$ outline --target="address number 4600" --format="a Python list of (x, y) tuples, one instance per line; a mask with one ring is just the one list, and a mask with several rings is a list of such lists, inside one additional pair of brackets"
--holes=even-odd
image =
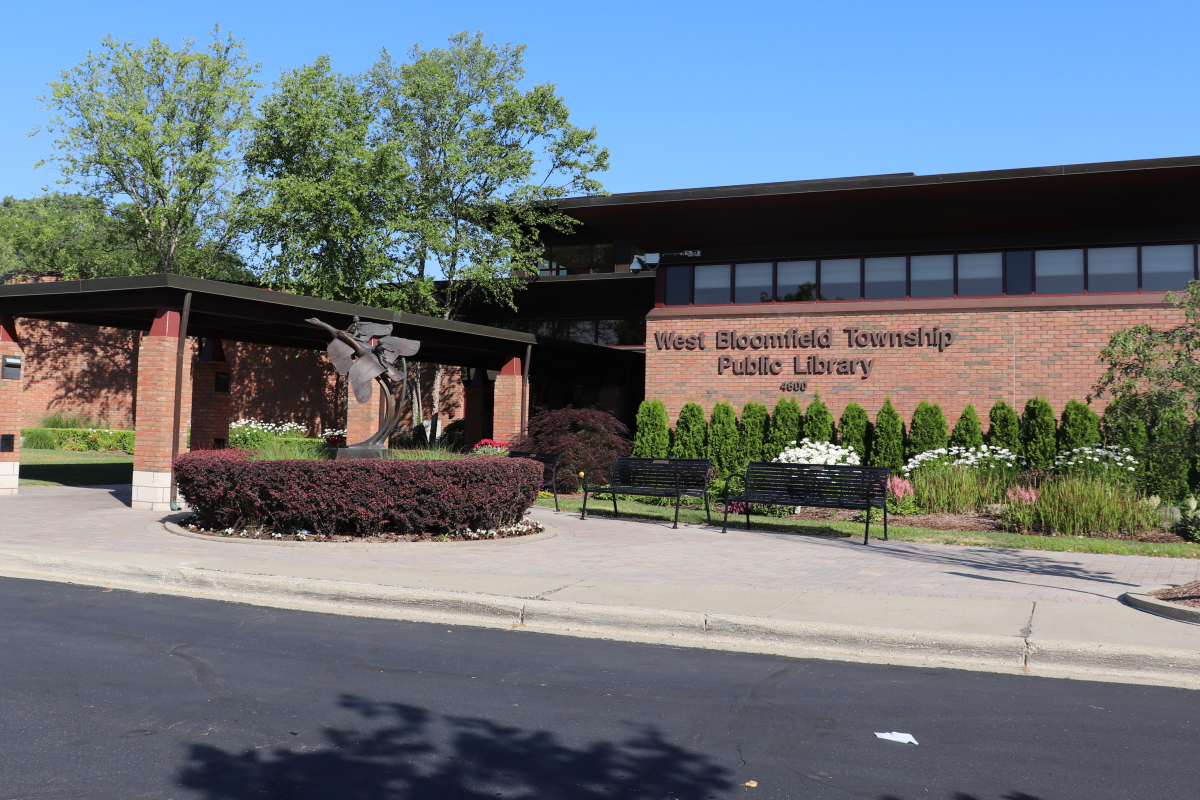
[(782, 383), (780, 387), (780, 391), (795, 392), (805, 392), (807, 387), (807, 382), (803, 381), (788, 381)]

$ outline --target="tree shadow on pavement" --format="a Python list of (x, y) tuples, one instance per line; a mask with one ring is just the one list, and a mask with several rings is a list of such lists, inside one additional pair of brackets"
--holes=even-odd
[(731, 787), (728, 771), (705, 756), (674, 745), (652, 728), (642, 728), (620, 743), (601, 741), (573, 748), (548, 731), (526, 729), (482, 719), (437, 716), (422, 708), (343, 695), (339, 705), (374, 723), (371, 731), (325, 727), (322, 747), (252, 748), (239, 753), (208, 745), (192, 744), (189, 764), (180, 774), (179, 783), (209, 800), (236, 798), (336, 798), (340, 800), (438, 800), (496, 798), (604, 798), (612, 800), (653, 797), (699, 800)]

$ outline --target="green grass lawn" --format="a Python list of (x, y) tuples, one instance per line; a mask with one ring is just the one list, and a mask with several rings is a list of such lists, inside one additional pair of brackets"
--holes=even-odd
[(22, 449), (20, 456), (20, 486), (80, 486), (110, 484), (128, 484), (132, 483), (133, 456), (125, 453), (77, 452), (71, 451)]
[[(1069, 552), (1192, 558), (1200, 558), (1200, 543), (1146, 543), (1121, 540), (1079, 537), (1027, 535), (1001, 532), (965, 532), (933, 530), (899, 525), (889, 520), (889, 538), (896, 541)], [(828, 537), (863, 537), (863, 523), (783, 519), (751, 515), (751, 522), (755, 529)], [(618, 505), (620, 516), (654, 520), (674, 520), (674, 507), (648, 505), (635, 501), (621, 500)], [(612, 517), (612, 501), (588, 499), (588, 515)], [(705, 510), (684, 508), (680, 512), (680, 521), (695, 524), (705, 524)], [(565, 511), (580, 511), (582, 504), (580, 499), (560, 498), (560, 507)], [(883, 539), (882, 523), (871, 523), (871, 539)], [(745, 516), (729, 519), (729, 528), (745, 528)], [(554, 500), (542, 498), (537, 505), (554, 508)], [(723, 515), (713, 511), (713, 523), (719, 526)]]

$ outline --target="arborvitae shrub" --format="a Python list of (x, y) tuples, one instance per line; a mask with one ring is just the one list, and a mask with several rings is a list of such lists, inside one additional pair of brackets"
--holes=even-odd
[(1027, 401), (1020, 423), (1019, 434), (1022, 454), (1032, 468), (1049, 469), (1053, 467), (1057, 451), (1056, 438), (1056, 422), (1052, 407), (1044, 398), (1035, 397)]
[(869, 419), (865, 410), (858, 403), (851, 402), (847, 406), (840, 417), (838, 426), (840, 443), (843, 447), (852, 449), (859, 455), (860, 463), (867, 464), (867, 438)]
[(659, 398), (643, 400), (639, 408), (636, 419), (636, 432), (632, 456), (639, 458), (664, 458), (668, 457), (670, 443), (669, 438), (669, 421), (664, 403)]
[(884, 466), (899, 470), (904, 464), (904, 426), (902, 420), (892, 404), (889, 395), (877, 416), (873, 434), (870, 458), (872, 466)]
[(1145, 454), (1145, 464), (1143, 482), (1146, 493), (1158, 496), (1163, 503), (1178, 503), (1188, 495), (1188, 475), (1191, 459), (1191, 432), (1184, 410), (1178, 407), (1168, 407), (1154, 410), (1148, 432), (1148, 444)]
[(681, 410), (677, 421), (670, 452), (671, 458), (696, 459), (707, 458), (707, 423), (701, 406), (693, 402), (688, 402)]
[(835, 438), (834, 420), (831, 413), (821, 399), (817, 391), (812, 403), (807, 407), (802, 432), (804, 437), (814, 442), (833, 442)]
[(768, 461), (773, 460), (794, 441), (799, 441), (801, 437), (802, 423), (802, 413), (798, 401), (793, 397), (782, 397), (770, 419), (768, 440), (764, 448), (763, 458)]
[(1078, 447), (1085, 447), (1095, 445), (1101, 442), (1100, 427), (1100, 418), (1088, 405), (1072, 398), (1066, 405), (1062, 413), (1057, 435), (1058, 452), (1063, 453)]
[(948, 441), (947, 422), (939, 405), (921, 401), (914, 413), (909, 431), (907, 454), (909, 458), (920, 453), (946, 447)]
[(1016, 455), (1020, 451), (1019, 416), (1014, 408), (1001, 399), (996, 402), (989, 412), (989, 430), (987, 436), (987, 442), (989, 446), (1006, 448)]
[(1137, 483), (1140, 487), (1145, 488), (1145, 478), (1147, 454), (1149, 441), (1148, 428), (1148, 410), (1126, 403), (1113, 402), (1105, 409), (1102, 420), (1103, 440), (1106, 447), (1122, 451), (1129, 447), (1129, 452), (1138, 462), (1136, 477)]
[(949, 445), (967, 448), (979, 448), (983, 443), (982, 430), (978, 416), (972, 404), (966, 404), (949, 438)]
[(768, 435), (769, 415), (767, 408), (763, 405), (750, 400), (744, 407), (740, 423), (740, 452), (739, 465), (736, 471), (743, 472), (748, 461), (763, 461), (763, 450)]
[(708, 457), (721, 477), (728, 477), (738, 466), (740, 447), (740, 440), (736, 417), (732, 407), (727, 401), (715, 404), (710, 420), (708, 444)]

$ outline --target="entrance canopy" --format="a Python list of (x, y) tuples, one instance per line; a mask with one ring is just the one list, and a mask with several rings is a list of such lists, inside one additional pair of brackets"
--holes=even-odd
[(645, 354), (553, 339), (544, 336), (278, 292), (265, 289), (170, 274), (157, 274), (132, 277), (0, 285), (0, 313), (25, 318), (84, 324), (149, 332), (159, 308), (183, 309), (186, 297), (192, 295), (186, 335), (284, 347), (323, 350), (330, 339), (325, 331), (304, 321), (314, 316), (342, 330), (356, 317), (369, 321), (394, 324), (394, 335), (421, 341), (421, 349), (412, 360), (499, 371), (514, 358), (526, 359), (531, 347), (530, 374), (556, 376), (593, 374), (598, 370), (643, 369)]

